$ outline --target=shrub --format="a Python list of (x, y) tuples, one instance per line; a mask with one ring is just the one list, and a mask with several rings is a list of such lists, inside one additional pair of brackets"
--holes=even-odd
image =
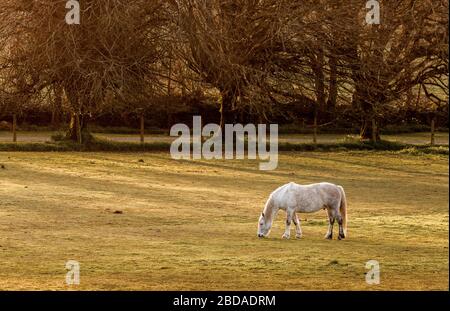
[(55, 142), (57, 142), (62, 141), (67, 139), (66, 134), (62, 132), (58, 132), (52, 135), (51, 136), (51, 140)]
[(1, 121), (0, 124), (0, 131), (10, 131), (12, 127), (12, 126), (9, 122), (3, 121)]

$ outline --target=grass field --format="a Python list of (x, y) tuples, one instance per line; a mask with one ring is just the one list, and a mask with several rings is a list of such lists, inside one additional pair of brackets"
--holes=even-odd
[[(385, 152), (281, 153), (278, 171), (260, 172), (256, 161), (176, 161), (162, 153), (129, 154), (124, 153), (0, 153), (0, 204), (0, 289), (51, 290), (79, 289), (86, 290), (309, 290), (317, 289), (338, 290), (448, 290), (449, 264), (448, 236), (449, 212), (448, 157), (437, 155), (414, 155)], [(268, 194), (278, 186), (289, 181), (304, 183), (328, 181), (345, 186), (349, 203), (349, 239), (342, 241), (323, 239), (327, 227), (325, 211), (310, 215), (301, 215), (304, 239), (282, 240), (284, 213), (279, 214), (269, 239), (256, 239), (257, 220)], [(65, 283), (65, 262), (76, 259), (81, 265), (81, 284), (70, 288)], [(365, 284), (365, 262), (376, 259), (381, 264), (381, 285)]]

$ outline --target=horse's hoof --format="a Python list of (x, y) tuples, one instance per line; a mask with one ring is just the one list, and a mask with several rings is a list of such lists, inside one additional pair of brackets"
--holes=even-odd
[(286, 239), (286, 240), (290, 239), (290, 236), (289, 235), (285, 235), (285, 233), (282, 237), (282, 239)]
[(329, 236), (325, 236), (325, 239), (332, 240), (332, 235), (327, 235)]
[(296, 239), (301, 239), (302, 237), (302, 235), (296, 235)]
[(344, 235), (340, 235), (339, 234), (338, 239), (341, 240), (345, 239), (345, 236)]

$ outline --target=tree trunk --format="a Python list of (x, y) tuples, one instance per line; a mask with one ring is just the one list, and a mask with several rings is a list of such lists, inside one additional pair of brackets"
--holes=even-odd
[(167, 93), (169, 97), (172, 95), (172, 59), (170, 56), (169, 63), (169, 67), (168, 78), (167, 89)]
[(227, 91), (223, 92), (222, 93), (222, 97), (221, 110), (220, 108), (221, 115), (220, 126), (222, 130), (223, 132), (226, 124), (234, 124), (234, 113), (232, 110), (234, 100), (235, 100), (233, 92)]
[(167, 118), (167, 127), (169, 130), (169, 132), (173, 124), (173, 115), (169, 110)]
[(317, 137), (318, 121), (318, 117), (317, 108), (316, 111), (314, 114), (314, 118), (313, 135), (313, 143), (316, 144), (317, 144)]
[(334, 114), (336, 109), (337, 98), (338, 94), (337, 75), (338, 75), (337, 70), (337, 62), (336, 57), (332, 56), (329, 61), (330, 71), (329, 93), (329, 97), (327, 103), (327, 111), (330, 113)]
[(17, 141), (17, 115), (15, 114), (13, 114), (12, 132), (13, 136), (13, 142), (16, 143)]
[(378, 131), (376, 122), (375, 118), (372, 118), (372, 142), (376, 143), (378, 140)]
[(380, 140), (380, 136), (378, 127), (375, 118), (366, 116), (363, 120), (362, 123), (360, 131), (360, 138), (363, 140), (369, 140), (372, 142), (376, 142)]
[(62, 99), (63, 91), (62, 87), (58, 86), (56, 86), (54, 90), (55, 98), (54, 97), (54, 102), (52, 106), (51, 127), (55, 130), (59, 128), (60, 126), (61, 119), (62, 113)]
[(66, 138), (73, 141), (77, 141), (77, 131), (76, 126), (77, 126), (75, 118), (75, 113), (71, 113), (70, 117), (69, 128), (66, 134)]
[[(65, 92), (69, 101), (71, 108), (72, 106), (72, 111), (70, 117), (69, 129), (68, 130), (66, 136), (67, 139), (80, 144), (83, 143), (83, 134), (87, 132), (87, 116), (85, 115), (83, 116), (81, 112), (81, 99), (75, 91), (69, 89), (65, 89)], [(88, 133), (85, 138), (90, 137)], [(83, 117), (86, 116), (86, 118)]]
[(56, 116), (56, 112), (54, 108), (54, 106), (52, 110), (51, 121), (51, 127), (54, 131), (56, 129), (56, 125), (57, 121), (56, 122), (57, 117)]
[(313, 68), (314, 68), (315, 82), (315, 91), (316, 95), (317, 109), (322, 111), (325, 107), (326, 103), (325, 88), (325, 77), (323, 68), (324, 64), (324, 55), (322, 50), (319, 50), (318, 53), (317, 57), (314, 61)]
[(431, 121), (431, 146), (434, 146), (435, 144), (435, 127), (436, 119), (433, 115), (433, 117)]
[(85, 140), (87, 138), (91, 135), (87, 131), (88, 117), (84, 116), (79, 113), (72, 113), (68, 131), (66, 135), (67, 139), (76, 142), (80, 144), (83, 143), (83, 136)]
[(315, 84), (316, 102), (314, 106), (314, 118), (313, 139), (313, 143), (317, 145), (318, 116), (319, 111), (323, 111), (325, 107), (326, 103), (325, 88), (325, 77), (323, 68), (324, 66), (324, 55), (323, 50), (319, 49), (318, 52), (317, 57), (314, 61), (313, 65), (315, 78)]
[(83, 143), (82, 142), (81, 127), (81, 125), (80, 114), (76, 113), (78, 114), (75, 114), (75, 123), (76, 139), (79, 144)]
[(145, 120), (143, 112), (140, 116), (140, 140), (141, 144), (144, 144), (145, 140)]

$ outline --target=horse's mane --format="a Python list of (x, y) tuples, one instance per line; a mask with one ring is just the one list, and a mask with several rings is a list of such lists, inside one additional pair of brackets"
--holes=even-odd
[(273, 209), (274, 205), (273, 203), (273, 199), (272, 194), (267, 201), (264, 208), (263, 212), (264, 218), (267, 222), (268, 221), (272, 220), (273, 214)]

